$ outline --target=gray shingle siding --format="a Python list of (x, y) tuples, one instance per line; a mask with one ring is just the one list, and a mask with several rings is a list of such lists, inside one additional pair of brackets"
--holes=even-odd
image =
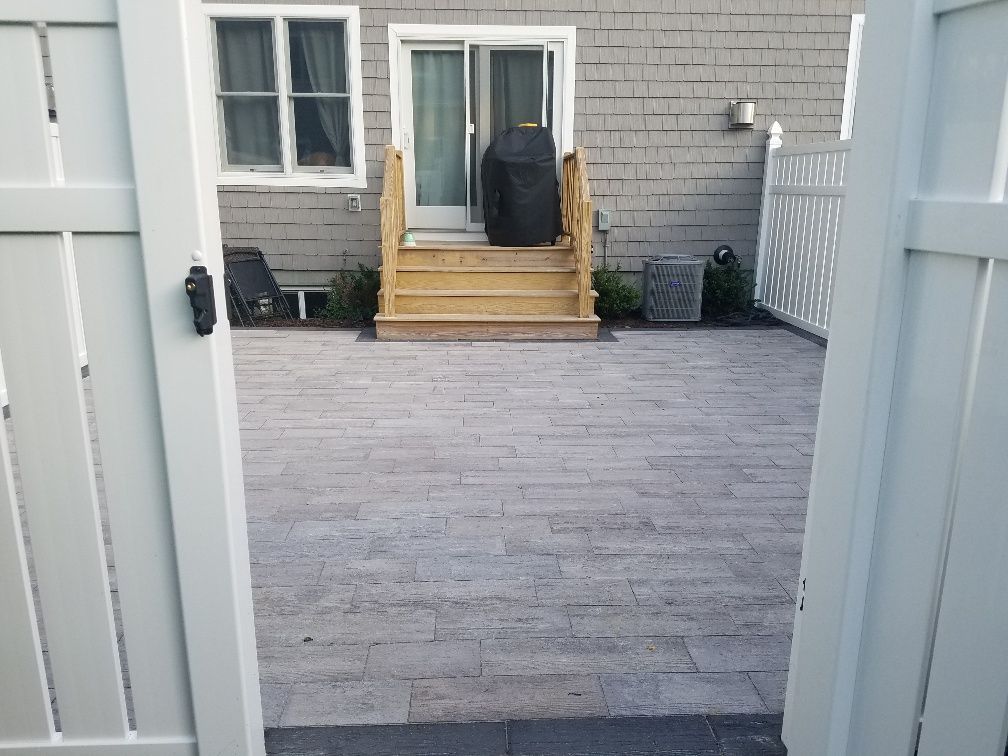
[[(864, 0), (520, 0), (369, 0), (360, 4), (368, 188), (363, 190), (226, 186), (218, 191), (224, 242), (262, 247), (283, 284), (320, 285), (336, 270), (379, 263), (379, 213), (383, 146), (391, 140), (387, 23), (559, 25), (577, 26), (575, 142), (587, 148), (594, 205), (612, 210), (608, 262), (639, 272), (642, 258), (662, 252), (709, 253), (720, 243), (729, 243), (750, 266), (755, 252), (766, 130), (774, 119), (783, 124), (786, 145), (836, 139), (840, 128), (851, 13), (863, 12)], [(735, 131), (727, 129), (727, 101), (740, 98), (758, 100), (756, 129)], [(347, 193), (362, 194), (363, 213), (350, 213), (345, 209)]]

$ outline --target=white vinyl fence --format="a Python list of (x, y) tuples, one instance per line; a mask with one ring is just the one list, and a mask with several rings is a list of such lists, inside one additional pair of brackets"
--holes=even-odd
[[(74, 322), (81, 368), (87, 365), (87, 356), (84, 341), (83, 323), (77, 286), (71, 234), (64, 234), (64, 253), (67, 257), (67, 263), (73, 285), (69, 288), (75, 317)], [(49, 143), (52, 151), (56, 183), (61, 186), (65, 180), (62, 168), (62, 158), (60, 149), (58, 124), (54, 123), (49, 124), (50, 139)], [(7, 406), (8, 402), (6, 386), (3, 370), (2, 361), (0, 361), (0, 409)], [(43, 298), (43, 308), (45, 303)]]
[(756, 297), (761, 307), (783, 320), (824, 338), (828, 336), (838, 238), (842, 226), (846, 186), (845, 166), (853, 141), (847, 140), (788, 147), (782, 147), (781, 126), (775, 122), (769, 130), (756, 271)]

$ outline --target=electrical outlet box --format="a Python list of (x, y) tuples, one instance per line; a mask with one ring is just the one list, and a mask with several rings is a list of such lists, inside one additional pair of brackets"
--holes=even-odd
[(599, 209), (597, 212), (597, 226), (599, 231), (609, 231), (611, 222), (610, 213), (610, 210)]
[(347, 195), (348, 203), (348, 210), (351, 212), (360, 212), (362, 208), (361, 207), (361, 199), (360, 195), (356, 194)]

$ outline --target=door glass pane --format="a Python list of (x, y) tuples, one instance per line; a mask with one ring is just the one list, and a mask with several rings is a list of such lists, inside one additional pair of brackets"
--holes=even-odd
[(524, 123), (541, 124), (543, 100), (543, 54), (541, 50), (519, 50), (495, 49), (490, 51), (491, 129), (493, 138), (508, 128)]
[(478, 47), (474, 46), (470, 48), (469, 69), (469, 83), (470, 119), (474, 126), (473, 132), (470, 136), (470, 162), (469, 185), (470, 220), (474, 223), (480, 223), (484, 221), (483, 215), (481, 171), (483, 153), (486, 147), (482, 144), (481, 85), (479, 67), (478, 63), (480, 52)]
[(344, 21), (288, 21), (288, 28), (290, 48), (291, 91), (295, 93), (347, 93), (345, 27)]
[(461, 50), (414, 50), (411, 54), (416, 205), (421, 206), (464, 206), (466, 201), (465, 160), (465, 118), (464, 55)]
[(349, 97), (344, 97), (293, 97), (295, 155), (299, 166), (322, 166), (351, 167), (349, 115)]
[(269, 19), (220, 19), (215, 22), (216, 27), (219, 82), (219, 92), (276, 92), (272, 23)]

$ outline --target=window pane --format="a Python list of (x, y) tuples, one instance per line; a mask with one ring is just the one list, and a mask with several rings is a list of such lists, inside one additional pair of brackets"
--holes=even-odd
[(277, 167), (281, 165), (277, 105), (277, 98), (256, 96), (251, 97), (225, 96), (223, 102), (226, 155), (226, 162), (232, 166), (248, 166)]
[(292, 93), (347, 93), (345, 27), (344, 21), (288, 21)]
[(466, 201), (465, 146), (465, 116), (464, 55), (461, 50), (415, 50), (411, 53), (416, 204), (420, 206), (464, 206)]
[(298, 166), (316, 166), (351, 167), (349, 115), (349, 97), (296, 97), (292, 100), (294, 113), (294, 134), (296, 158)]
[(216, 23), (219, 84), (220, 92), (276, 92), (272, 25), (272, 21), (265, 19), (218, 19)]

